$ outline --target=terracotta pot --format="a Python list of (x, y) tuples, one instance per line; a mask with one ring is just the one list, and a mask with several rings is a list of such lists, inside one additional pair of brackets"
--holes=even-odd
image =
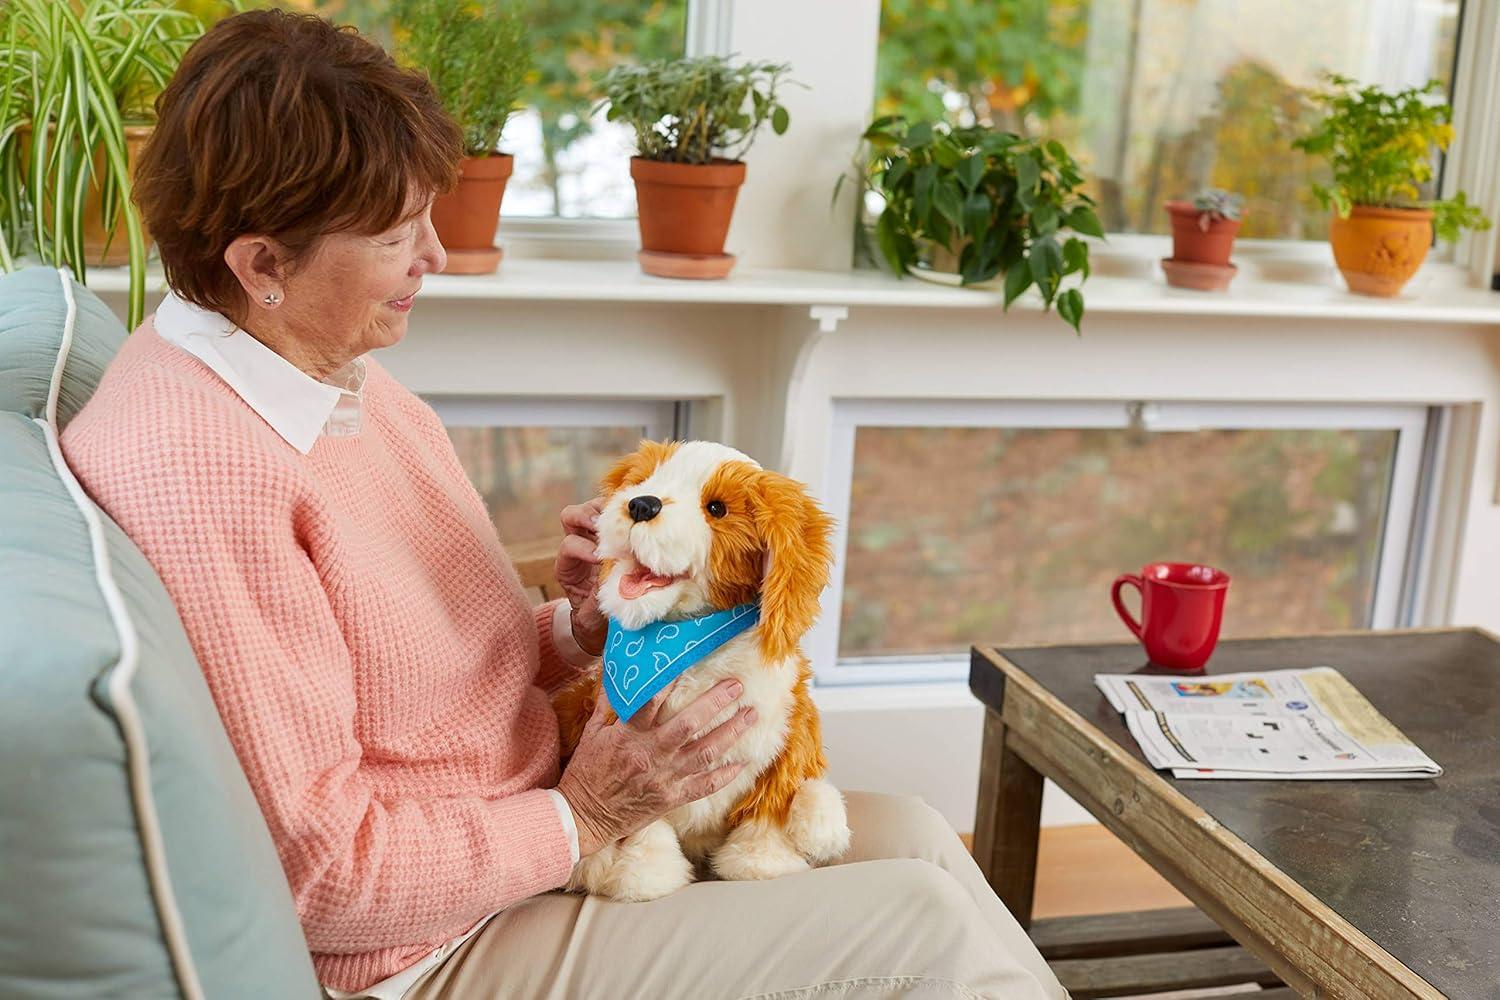
[(1397, 295), (1424, 262), (1433, 239), (1432, 210), (1354, 206), (1348, 219), (1340, 218), (1335, 212), (1330, 221), (1329, 238), (1337, 265), (1351, 291), (1361, 294), (1390, 297)]
[(709, 164), (682, 164), (661, 162), (635, 157), (631, 159), (631, 174), (636, 186), (642, 249), (650, 254), (677, 254), (721, 258), (738, 191), (745, 179), (746, 165), (740, 161), (717, 160)]
[(1171, 216), (1173, 241), (1173, 260), (1214, 265), (1221, 267), (1228, 265), (1235, 238), (1241, 226), (1241, 220), (1211, 218), (1205, 231), (1199, 218), (1204, 214), (1187, 201), (1169, 201), (1164, 204)]
[(508, 154), (494, 154), (483, 157), (463, 157), (460, 178), (456, 190), (435, 199), (432, 210), (432, 219), (439, 239), (449, 256), (448, 271), (454, 273), (492, 273), (498, 266), (501, 255), (495, 244), (504, 190), (514, 168), (514, 157)]
[[(91, 180), (82, 216), (85, 263), (90, 266), (121, 266), (129, 263), (129, 243), (121, 215), (117, 210), (112, 241), (104, 225), (102, 189)], [(124, 127), (127, 163), (127, 175), (133, 180), (140, 153), (153, 131), (153, 125), (128, 125)], [(93, 160), (94, 178), (102, 177), (107, 168), (107, 158), (102, 146), (95, 150)], [(31, 142), (29, 128), (21, 131), (23, 163), (29, 164)], [(143, 221), (142, 226), (146, 249), (150, 249), (152, 242), (149, 232), (145, 230)], [(50, 191), (45, 200), (50, 210), (52, 199)], [(55, 131), (55, 126), (49, 126), (49, 130)]]

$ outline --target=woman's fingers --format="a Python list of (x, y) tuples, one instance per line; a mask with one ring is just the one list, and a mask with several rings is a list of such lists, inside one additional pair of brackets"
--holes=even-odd
[(687, 780), (682, 787), (688, 797), (686, 801), (694, 801), (707, 797), (722, 789), (732, 782), (746, 766), (745, 761), (736, 761), (724, 765), (711, 771), (698, 774)]
[(756, 720), (757, 712), (753, 706), (744, 706), (733, 716), (704, 736), (685, 745), (677, 754), (694, 771), (706, 771), (719, 761), (730, 748), (734, 746)]
[(606, 696), (600, 691), (594, 705), (593, 710), (585, 723), (585, 732), (596, 730), (608, 724), (612, 708)]
[(681, 747), (707, 726), (719, 714), (734, 703), (742, 691), (742, 685), (737, 679), (729, 678), (717, 684), (701, 695), (661, 727), (660, 740), (665, 747), (676, 749)]
[(577, 535), (597, 542), (596, 522), (604, 504), (601, 497), (583, 504), (573, 505), (563, 508), (560, 517), (566, 535)]
[(676, 680), (674, 679), (636, 712), (626, 724), (642, 732), (650, 731), (655, 728), (658, 714), (675, 686)]
[(559, 548), (559, 561), (565, 560), (572, 560), (592, 566), (598, 564), (600, 560), (596, 553), (596, 548), (594, 543), (586, 537), (576, 534), (569, 534), (564, 537)]

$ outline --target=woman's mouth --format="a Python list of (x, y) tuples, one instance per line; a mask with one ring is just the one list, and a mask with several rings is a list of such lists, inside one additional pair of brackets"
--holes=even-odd
[(388, 300), (386, 304), (393, 309), (400, 312), (409, 312), (414, 304), (415, 292), (405, 298), (394, 300)]
[(634, 600), (653, 590), (662, 589), (684, 578), (686, 574), (675, 576), (668, 576), (657, 574), (643, 566), (639, 566), (621, 577), (619, 587), (620, 596), (627, 600)]

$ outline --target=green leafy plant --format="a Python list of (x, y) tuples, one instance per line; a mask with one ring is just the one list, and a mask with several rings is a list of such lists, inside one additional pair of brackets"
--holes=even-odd
[(466, 156), (486, 156), (497, 150), (503, 129), (518, 104), (533, 64), (528, 30), (515, 4), (492, 0), (395, 0), (390, 7), (397, 56), (403, 63), (426, 71), (445, 109), (463, 130)]
[(83, 235), (85, 206), (92, 186), (102, 197), (102, 222), (112, 241), (122, 222), (130, 253), (129, 324), (133, 328), (143, 316), (146, 245), (139, 215), (129, 198), (130, 184), (125, 125), (151, 123), (155, 98), (167, 84), (188, 47), (205, 31), (205, 19), (163, 0), (90, 0), (81, 3), (52, 0), (5, 0), (0, 5), (0, 267), (10, 271), (27, 250), (54, 266), (68, 265), (81, 282), (88, 279)]
[(1490, 223), (1477, 206), (1471, 205), (1462, 191), (1449, 200), (1422, 201), (1420, 187), (1433, 178), (1433, 150), (1446, 150), (1454, 136), (1449, 105), (1433, 96), (1442, 93), (1442, 84), (1436, 80), (1392, 93), (1373, 86), (1361, 87), (1351, 78), (1331, 73), (1325, 75), (1325, 89), (1307, 94), (1308, 101), (1325, 115), (1311, 133), (1295, 140), (1292, 147), (1329, 159), (1333, 175), (1333, 186), (1314, 185), (1314, 192), (1323, 206), (1346, 218), (1354, 205), (1403, 208), (1428, 208), (1434, 212), (1433, 227), (1439, 238), (1453, 241), (1463, 228), (1487, 229)]
[(1206, 232), (1214, 220), (1234, 221), (1239, 219), (1243, 202), (1241, 195), (1216, 188), (1208, 188), (1196, 195), (1192, 202), (1194, 209), (1200, 213), (1198, 220), (1199, 228)]
[(1084, 179), (1076, 162), (1059, 142), (1025, 139), (1012, 133), (978, 127), (954, 128), (940, 122), (920, 121), (910, 124), (897, 115), (875, 119), (863, 135), (872, 148), (864, 182), (885, 201), (874, 230), (879, 251), (898, 276), (933, 257), (953, 259), (964, 285), (988, 281), (1004, 273), (1004, 307), (1035, 285), (1047, 310), (1055, 303), (1060, 317), (1077, 331), (1084, 312), (1084, 300), (1078, 288), (1061, 289), (1062, 279), (1077, 272), (1089, 276), (1088, 245), (1065, 231), (1104, 237), (1090, 197), (1080, 191)]
[(639, 155), (648, 160), (701, 165), (719, 158), (738, 160), (747, 152), (761, 126), (769, 123), (774, 133), (783, 135), (789, 124), (789, 112), (778, 100), (777, 89), (788, 84), (789, 65), (765, 62), (733, 65), (723, 56), (702, 57), (614, 66), (601, 80), (610, 121), (625, 121), (635, 130)]

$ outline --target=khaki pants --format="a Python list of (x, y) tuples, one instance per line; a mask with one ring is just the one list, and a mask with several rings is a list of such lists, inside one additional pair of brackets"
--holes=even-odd
[(847, 802), (853, 837), (849, 853), (837, 862), (805, 873), (762, 882), (699, 882), (654, 902), (625, 904), (572, 894), (547, 893), (506, 909), (413, 986), (407, 1000), (472, 1000), (549, 998), (591, 1000), (680, 1000), (902, 997), (1025, 1000), (1067, 997), (1029, 940), (992, 891), (949, 824), (921, 799), (849, 792)]

